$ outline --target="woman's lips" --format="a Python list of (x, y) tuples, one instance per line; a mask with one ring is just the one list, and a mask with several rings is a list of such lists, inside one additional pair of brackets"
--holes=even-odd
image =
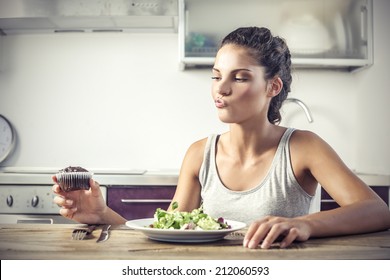
[(218, 108), (222, 108), (226, 107), (226, 102), (225, 104), (224, 100), (220, 99), (216, 99), (215, 102), (216, 107)]

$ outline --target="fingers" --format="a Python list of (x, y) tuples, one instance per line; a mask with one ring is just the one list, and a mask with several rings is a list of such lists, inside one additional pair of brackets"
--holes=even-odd
[[(287, 223), (278, 223), (273, 225), (265, 238), (262, 243), (261, 246), (262, 249), (269, 249), (274, 242), (278, 239), (278, 237), (286, 235), (286, 233), (288, 233), (290, 229), (290, 225)], [(284, 238), (282, 242), (284, 241), (286, 244), (287, 242)], [(294, 237), (290, 243), (295, 239)], [(283, 246), (286, 247), (286, 245)]]
[(59, 212), (62, 216), (70, 219), (74, 219), (79, 216), (84, 214), (83, 206), (82, 206), (84, 202), (89, 202), (91, 197), (94, 197), (93, 200), (100, 201), (95, 198), (102, 196), (99, 184), (92, 179), (91, 178), (89, 182), (90, 188), (89, 190), (82, 190), (67, 192), (62, 191), (57, 181), (56, 180), (55, 176), (51, 176), (55, 184), (52, 187), (52, 191), (57, 195), (53, 198), (53, 202), (60, 207)]
[(99, 183), (95, 181), (91, 178), (89, 182), (90, 187), (92, 192), (95, 192), (99, 190), (100, 188), (100, 187)]
[(299, 231), (295, 228), (291, 228), (285, 238), (281, 241), (280, 246), (281, 248), (285, 248), (292, 244), (294, 240), (296, 240), (299, 235), (298, 232)]
[(52, 179), (55, 184), (52, 187), (52, 191), (57, 194), (60, 195), (64, 195), (64, 194), (59, 185), (57, 179), (56, 175), (54, 175), (53, 174)]
[(57, 194), (59, 194), (61, 190), (58, 184), (58, 182), (55, 174), (54, 176), (53, 174), (52, 179), (55, 184), (52, 187), (52, 191)]
[(55, 175), (54, 176), (53, 174), (52, 179), (55, 184), (52, 187), (52, 191), (57, 195), (53, 198), (53, 202), (62, 208), (60, 208), (59, 212), (61, 216), (71, 219), (73, 219), (74, 216), (77, 210), (77, 209), (74, 204), (74, 200), (70, 199), (69, 196), (71, 197), (70, 195), (62, 191), (58, 183), (57, 179)]
[(53, 202), (57, 204), (60, 208), (59, 212), (61, 216), (71, 219), (73, 219), (75, 212), (76, 214), (77, 208), (72, 204), (74, 204), (73, 200), (67, 199), (63, 197), (59, 196), (55, 196), (53, 199)]
[(92, 196), (96, 197), (100, 197), (101, 196), (101, 192), (99, 183), (95, 181), (92, 179), (91, 178), (89, 183), (90, 185), (90, 189)]
[(60, 207), (67, 208), (69, 208), (73, 207), (73, 203), (74, 204), (73, 200), (69, 199), (67, 199), (64, 197), (59, 196), (55, 196), (52, 201)]
[(253, 222), (249, 228), (246, 234), (243, 242), (243, 246), (252, 249), (256, 249), (261, 242), (261, 249), (269, 249), (273, 243), (277, 241), (279, 237), (284, 236), (279, 246), (282, 248), (288, 247), (293, 241), (297, 239), (299, 231), (294, 227), (292, 222), (289, 221), (289, 219), (274, 217), (270, 217), (257, 221)]
[(52, 187), (52, 191), (56, 194), (61, 195), (63, 195), (62, 191), (59, 185), (58, 184), (54, 184)]
[(264, 238), (268, 232), (269, 231), (269, 227), (266, 222), (268, 222), (264, 219), (262, 220), (256, 221), (251, 224), (246, 234), (243, 242), (243, 246), (246, 247), (253, 249), (257, 247), (258, 245)]
[(73, 219), (74, 214), (77, 210), (77, 208), (61, 208), (60, 211), (59, 210), (61, 216), (71, 219)]

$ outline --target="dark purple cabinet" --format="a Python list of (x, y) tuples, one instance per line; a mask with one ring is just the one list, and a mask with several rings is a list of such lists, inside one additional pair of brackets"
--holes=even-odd
[(107, 191), (107, 202), (108, 206), (128, 220), (146, 218), (152, 218), (157, 208), (167, 209), (172, 199), (175, 192), (176, 186), (108, 186)]
[[(321, 189), (321, 211), (330, 210), (339, 207), (339, 206), (330, 196), (324, 189)], [(387, 205), (389, 205), (389, 192), (390, 188), (386, 186), (371, 186), (372, 189), (384, 200)]]

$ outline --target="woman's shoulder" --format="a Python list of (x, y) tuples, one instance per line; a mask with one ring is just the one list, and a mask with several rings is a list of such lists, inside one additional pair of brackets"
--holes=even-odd
[(333, 151), (332, 147), (324, 140), (317, 134), (311, 131), (295, 129), (291, 137), (290, 142), (290, 148), (301, 154), (308, 156), (312, 156), (319, 155), (323, 153), (327, 153)]
[(203, 161), (205, 148), (207, 143), (208, 137), (206, 137), (193, 142), (188, 148), (182, 164), (181, 173), (187, 172), (189, 174), (193, 174), (194, 177), (197, 177)]
[(219, 135), (217, 134), (212, 134), (207, 137), (205, 137), (196, 141), (191, 144), (187, 150), (185, 158), (187, 162), (189, 160), (193, 163), (191, 164), (200, 165), (203, 161), (203, 159), (205, 154), (206, 144), (207, 146), (209, 140)]
[(204, 148), (207, 142), (208, 138), (209, 137), (205, 137), (205, 138), (200, 139), (194, 142), (189, 146), (188, 151), (197, 152), (198, 152), (205, 149)]
[(313, 132), (308, 130), (294, 129), (294, 130), (291, 137), (291, 141), (300, 144), (298, 143), (308, 144), (312, 143), (313, 144), (316, 142), (321, 141), (319, 142), (324, 142), (324, 140), (317, 134)]
[(293, 131), (294, 138), (298, 140), (305, 140), (313, 138), (315, 138), (320, 137), (317, 134), (311, 131), (307, 130), (303, 130), (294, 128)]
[(218, 134), (211, 134), (208, 136), (203, 138), (196, 141), (192, 143), (188, 149), (188, 150), (195, 151), (201, 151), (203, 152), (208, 141), (214, 139), (220, 135)]
[(209, 140), (217, 135), (213, 134), (206, 137), (205, 137), (194, 142), (189, 146), (187, 153), (203, 155), (206, 145)]

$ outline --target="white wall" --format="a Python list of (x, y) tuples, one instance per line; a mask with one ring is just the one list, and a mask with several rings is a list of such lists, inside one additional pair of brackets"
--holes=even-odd
[[(18, 135), (18, 147), (14, 155), (2, 165), (7, 166), (61, 167), (71, 164), (79, 164), (89, 168), (143, 168), (147, 169), (170, 168), (178, 169), (187, 147), (194, 141), (211, 133), (224, 131), (227, 127), (218, 121), (210, 94), (210, 74), (208, 70), (179, 71), (177, 53), (177, 34), (127, 34), (57, 34), (11, 35), (3, 38), (3, 51), (6, 55), (3, 59), (0, 77), (0, 113), (8, 117), (16, 128)], [(283, 124), (300, 128), (313, 130), (330, 143), (351, 168), (369, 172), (390, 174), (389, 98), (387, 88), (389, 56), (387, 49), (390, 40), (385, 28), (389, 22), (390, 0), (374, 0), (375, 65), (358, 73), (323, 70), (310, 71), (300, 70), (295, 72), (292, 96), (302, 99), (311, 109), (315, 123), (309, 124), (300, 108), (294, 104), (286, 105)]]
[(390, 174), (390, 88), (389, 83), (390, 76), (389, 72), (390, 58), (389, 45), (390, 47), (390, 34), (389, 30), (390, 24), (390, 1), (386, 0), (374, 0), (374, 21), (375, 25), (374, 32), (374, 64), (369, 71), (364, 71), (356, 75), (357, 99), (358, 100), (357, 107), (359, 125), (356, 130), (356, 136), (357, 148), (355, 153), (356, 169), (364, 171), (374, 173)]
[(7, 55), (0, 78), (1, 105), (0, 112), (9, 118), (18, 132), (18, 149), (13, 157), (5, 164), (15, 166), (65, 166), (69, 164), (81, 164), (87, 167), (100, 168), (120, 167), (125, 168), (179, 168), (184, 152), (191, 142), (210, 133), (219, 125), (209, 96), (209, 76), (207, 72), (182, 72), (178, 71), (177, 52), (177, 34), (57, 34), (49, 35), (35, 34), (7, 36), (3, 42), (4, 51)]

